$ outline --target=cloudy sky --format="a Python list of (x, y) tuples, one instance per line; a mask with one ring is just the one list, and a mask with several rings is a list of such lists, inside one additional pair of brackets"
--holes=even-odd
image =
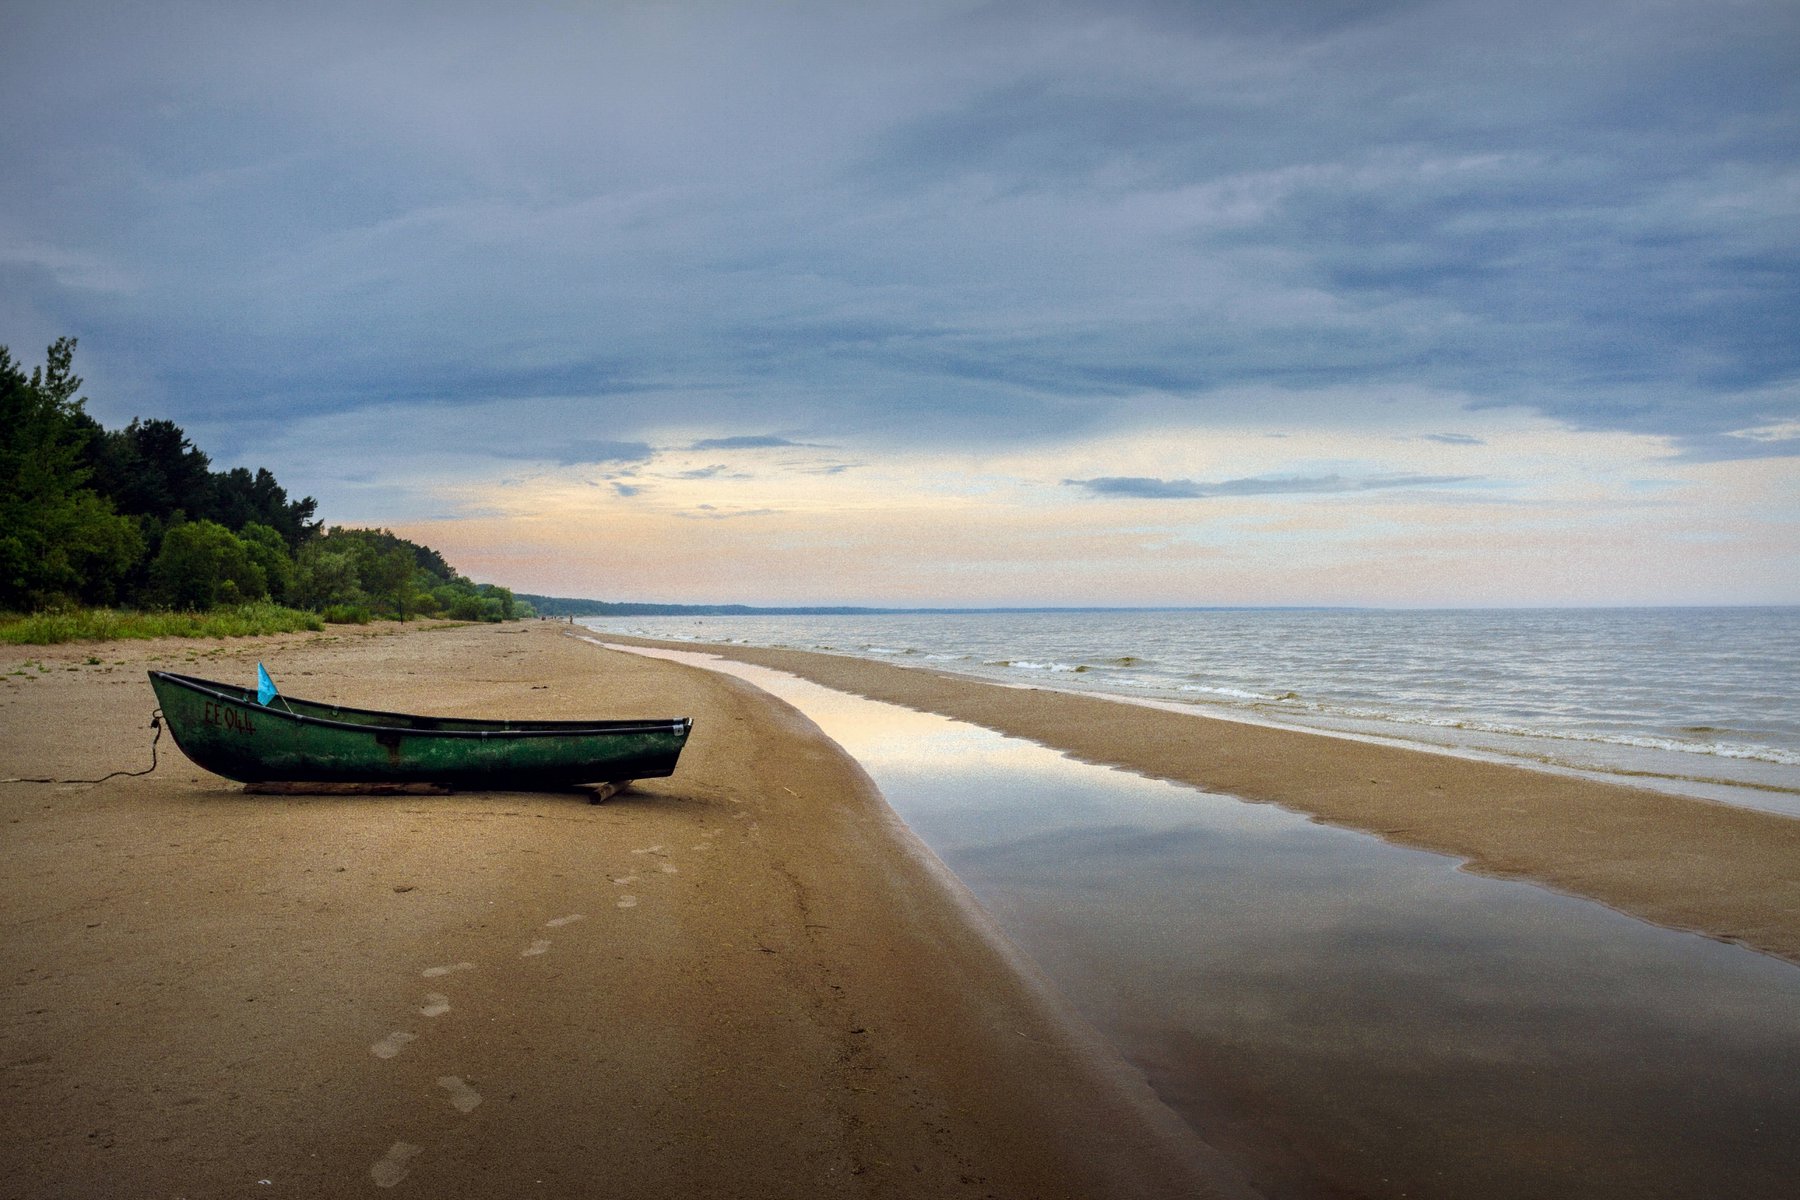
[(334, 523), (381, 524), (438, 547), (464, 572), (529, 591), (630, 600), (912, 604), (1524, 604), (1800, 602), (1800, 5), (1788, 0), (1131, 0), (1048, 2), (133, 3), (9, 0), (0, 55), (0, 341), (30, 363), (56, 335), (75, 334), (91, 412), (111, 426), (140, 415), (172, 417), (221, 465), (266, 466)]

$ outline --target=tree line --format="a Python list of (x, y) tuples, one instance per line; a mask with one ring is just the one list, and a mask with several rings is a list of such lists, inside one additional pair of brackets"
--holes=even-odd
[(477, 584), (455, 572), (437, 551), (382, 530), (321, 527), (314, 498), (292, 499), (267, 469), (213, 471), (211, 461), (172, 421), (133, 419), (124, 429), (108, 430), (87, 413), (73, 365), (76, 338), (55, 341), (30, 374), (0, 345), (0, 611), (31, 612), (72, 605), (201, 610), (262, 600), (321, 613), (326, 620), (365, 621), (374, 616), (502, 620), (528, 615), (507, 588)]

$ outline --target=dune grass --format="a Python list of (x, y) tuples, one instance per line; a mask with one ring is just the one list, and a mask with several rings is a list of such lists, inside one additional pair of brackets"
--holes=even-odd
[(302, 631), (320, 631), (324, 626), (319, 614), (287, 608), (267, 602), (224, 606), (205, 612), (141, 612), (94, 608), (67, 609), (22, 616), (0, 614), (0, 643), (41, 645), (80, 642), (169, 637), (234, 637)]

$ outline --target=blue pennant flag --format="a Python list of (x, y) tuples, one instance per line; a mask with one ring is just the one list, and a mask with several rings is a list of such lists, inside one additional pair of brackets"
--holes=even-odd
[(276, 687), (263, 664), (260, 661), (257, 665), (257, 676), (258, 680), (257, 697), (259, 704), (266, 706), (278, 695)]

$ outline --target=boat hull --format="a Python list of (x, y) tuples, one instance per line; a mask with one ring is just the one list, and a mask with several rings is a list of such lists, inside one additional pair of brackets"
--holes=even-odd
[(526, 790), (661, 777), (672, 774), (693, 723), (688, 719), (572, 722), (494, 721), (430, 717), (347, 708), (283, 697), (262, 706), (251, 689), (162, 672), (149, 672), (166, 724), (183, 753), (204, 769), (240, 782), (367, 783), (434, 783), (466, 788)]

